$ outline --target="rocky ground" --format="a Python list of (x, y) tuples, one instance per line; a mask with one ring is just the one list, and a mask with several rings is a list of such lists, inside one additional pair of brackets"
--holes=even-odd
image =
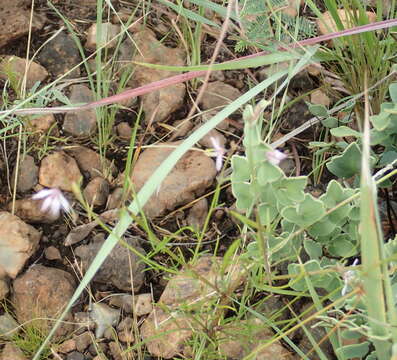
[[(126, 183), (137, 192), (180, 141), (209, 118), (248, 89), (248, 84), (270, 75), (269, 67), (254, 70), (214, 72), (200, 102), (201, 113), (189, 120), (184, 120), (190, 109), (190, 98), (200, 90), (198, 86), (184, 83), (171, 86), (125, 102), (117, 109), (105, 146), (99, 135), (103, 129), (98, 127), (100, 112), (89, 110), (66, 114), (26, 116), (19, 118), (20, 124), (3, 138), (1, 149), (0, 250), (0, 335), (2, 343), (2, 360), (30, 359), (31, 353), (25, 343), (34, 342), (26, 329), (36, 329), (40, 335), (48, 331), (60, 310), (72, 295), (79, 281), (106, 238), (106, 232), (100, 222), (110, 227), (117, 221), (117, 211), (131, 196), (123, 187)], [(73, 360), (94, 359), (172, 358), (181, 354), (189, 359), (192, 350), (187, 344), (198, 325), (190, 316), (178, 315), (170, 322), (171, 313), (187, 303), (192, 304), (191, 312), (202, 311), (207, 299), (214, 296), (212, 288), (197, 279), (198, 275), (229, 293), (240, 292), (245, 273), (236, 263), (231, 269), (221, 269), (221, 258), (202, 255), (193, 267), (185, 265), (172, 277), (143, 263), (139, 257), (152, 251), (147, 233), (136, 225), (129, 228), (124, 241), (136, 251), (132, 252), (123, 244), (117, 245), (96, 275), (91, 286), (75, 306), (58, 332), (47, 354), (48, 358)], [(36, 2), (31, 29), (30, 54), (39, 52), (29, 65), (24, 83), (30, 14), (30, 1), (19, 0), (0, 4), (0, 55), (0, 77), (3, 90), (3, 109), (7, 108), (24, 93), (37, 90), (37, 82), (42, 86), (67, 74), (57, 85), (57, 91), (72, 103), (90, 102), (98, 97), (90, 88), (85, 65), (75, 40), (55, 11), (43, 1)], [(212, 193), (219, 181), (215, 160), (208, 152), (216, 144), (228, 150), (224, 158), (241, 149), (242, 115), (236, 112), (203, 138), (195, 149), (185, 154), (143, 209), (157, 237), (169, 236), (184, 225), (200, 231), (206, 220)], [(136, 62), (144, 62), (184, 66), (188, 55), (185, 48), (177, 46), (173, 35), (160, 42), (169, 31), (169, 24), (163, 20), (176, 18), (166, 7), (155, 4), (147, 25), (137, 21), (116, 51), (117, 42), (108, 42), (107, 50), (116, 63), (112, 77), (103, 80), (109, 82), (109, 95), (115, 93), (122, 80), (122, 70)], [(310, 68), (293, 80), (290, 87), (290, 97), (312, 89), (311, 95), (295, 103), (285, 115), (282, 129), (274, 140), (311, 117), (303, 100), (328, 106), (337, 100), (320, 89), (320, 68)], [(96, 0), (74, 0), (68, 2), (54, 1), (55, 7), (67, 18), (82, 44), (85, 55), (90, 55), (96, 48)], [(223, 239), (218, 253), (222, 254), (238, 234), (236, 226), (227, 211), (234, 201), (229, 187), (223, 186), (220, 204), (212, 213), (202, 249), (212, 254), (218, 235)], [(254, 333), (250, 339), (236, 339), (231, 335), (225, 337), (219, 350), (222, 356), (239, 359), (253, 349), (261, 339), (272, 337), (273, 333), (263, 329)], [(45, 188), (59, 188), (74, 208), (69, 215), (51, 213), (42, 209), (43, 201), (32, 199), (32, 195)], [(284, 150), (291, 155), (281, 166), (288, 173), (306, 173), (305, 164), (297, 166), (297, 152), (302, 156), (306, 153), (305, 138), (315, 139), (315, 128)], [(136, 66), (133, 75), (124, 82), (124, 89), (133, 88), (169, 77), (175, 73)], [(141, 104), (144, 116), (135, 139), (134, 166), (132, 173), (126, 171), (127, 153)], [(277, 341), (261, 353), (261, 359), (294, 358), (284, 343)], [(196, 240), (191, 231), (184, 231), (175, 236), (176, 248), (188, 258)], [(225, 329), (214, 329), (211, 336), (222, 338), (226, 334), (237, 334), (253, 325), (246, 320)], [(113, 2), (121, 19), (128, 18), (137, 3), (133, 0)], [(204, 34), (203, 63), (210, 57), (216, 43), (216, 36)], [(117, 17), (113, 16), (105, 26), (110, 39), (122, 31)], [(76, 197), (72, 184), (80, 184), (86, 207)], [(233, 55), (225, 46), (220, 53), (221, 60), (231, 59)], [(149, 255), (160, 264), (170, 263), (163, 255)], [(295, 340), (301, 347), (310, 346), (300, 333)], [(48, 105), (62, 105), (58, 94)], [(100, 215), (100, 221), (93, 218), (87, 208)], [(273, 309), (282, 306), (275, 297)], [(140, 9), (133, 18), (138, 20), (143, 13)], [(89, 59), (86, 66), (96, 66)], [(226, 307), (228, 299), (220, 299)], [(321, 330), (313, 336), (321, 338)], [(337, 80), (328, 78), (337, 87)]]

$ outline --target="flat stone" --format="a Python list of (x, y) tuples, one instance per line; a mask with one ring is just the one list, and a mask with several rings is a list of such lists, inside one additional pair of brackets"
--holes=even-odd
[(33, 61), (28, 61), (24, 58), (22, 58), (15, 56), (5, 56), (0, 63), (0, 79), (6, 80), (9, 79), (11, 83), (16, 82), (16, 84), (20, 89), (25, 73), (25, 69), (28, 63), (28, 68), (26, 76), (26, 88), (28, 89), (32, 88), (35, 83), (39, 81), (42, 82), (47, 78), (48, 74), (47, 70), (39, 64)]
[[(186, 204), (203, 194), (207, 188), (211, 185), (216, 175), (216, 170), (214, 161), (207, 155), (199, 151), (190, 150), (180, 159), (170, 173), (161, 184), (157, 192), (153, 194), (144, 207), (145, 214), (151, 218), (164, 214), (166, 211), (175, 209), (178, 206)], [(153, 173), (179, 144), (179, 142), (172, 142), (168, 143), (161, 143), (147, 149), (141, 154), (133, 170), (132, 177), (132, 181), (135, 187), (135, 191), (138, 192), (150, 177)]]
[(12, 343), (8, 342), (10, 343), (6, 343), (0, 356), (0, 360), (27, 360), (22, 351)]
[[(28, 223), (46, 223), (48, 224), (53, 223), (58, 220), (60, 214), (54, 215), (48, 211), (42, 211), (41, 209), (43, 200), (35, 200), (31, 198), (25, 198), (14, 201), (14, 211), (15, 215), (19, 217)], [(7, 207), (8, 211), (12, 211), (13, 205), (11, 201)]]
[[(143, 284), (145, 276), (144, 270), (145, 266), (137, 255), (132, 252), (127, 248), (118, 243), (106, 259), (94, 277), (94, 281), (114, 286), (121, 290), (130, 291), (132, 287), (130, 275), (132, 273), (134, 291), (137, 291)], [(100, 240), (86, 245), (81, 245), (75, 249), (75, 254), (81, 258), (83, 269), (87, 269), (97, 254), (103, 244), (104, 240)], [(136, 243), (138, 242), (128, 239), (124, 240), (138, 251), (144, 254), (144, 250)]]
[[(63, 126), (63, 130), (68, 133), (75, 137), (88, 137), (96, 131), (97, 127), (97, 123), (96, 114), (94, 109), (89, 109), (76, 112), (70, 112), (65, 115)], [(78, 84), (79, 85), (71, 85), (71, 93), (69, 99), (72, 104), (81, 103), (87, 103), (93, 101), (94, 99), (93, 93), (87, 86)]]
[[(28, 34), (29, 30), (29, 26), (26, 25), (30, 23), (30, 10), (25, 8), (26, 2), (19, 1), (5, 2), (0, 3), (0, 24), (1, 28), (0, 37), (0, 48), (12, 41)], [(45, 21), (45, 17), (34, 12), (32, 19), (32, 32), (39, 30), (44, 26)]]
[[(144, 29), (134, 34), (133, 39), (137, 50), (132, 60), (138, 62), (144, 62), (154, 64), (181, 66), (185, 66), (185, 56), (182, 50), (178, 48), (171, 48), (164, 46), (161, 42), (157, 40), (153, 32), (148, 29)], [(182, 106), (186, 89), (184, 84), (180, 83), (155, 91), (153, 91), (141, 97), (146, 122), (157, 122), (166, 120), (170, 115)], [(141, 66), (136, 66), (131, 86), (137, 87), (170, 77), (178, 74), (177, 72), (173, 72), (148, 68)]]
[(208, 84), (205, 90), (201, 101), (203, 109), (206, 110), (216, 108), (219, 110), (223, 107), (227, 105), (241, 96), (241, 92), (237, 89), (232, 86), (227, 84), (220, 81), (215, 81)]
[(214, 148), (214, 145), (212, 140), (210, 139), (213, 138), (216, 140), (220, 147), (225, 148), (226, 140), (225, 136), (222, 133), (215, 129), (212, 129), (203, 137), (199, 140), (199, 144), (207, 148)]
[[(77, 46), (71, 36), (64, 32), (61, 32), (53, 39), (45, 45), (39, 54), (38, 58), (40, 62), (53, 76), (58, 77), (64, 74), (81, 62), (80, 52)], [(78, 67), (65, 77), (67, 78), (74, 78), (80, 76), (80, 71)]]
[(24, 266), (27, 261), (34, 253), (38, 247), (41, 235), (36, 229), (22, 221), (20, 218), (7, 212), (2, 211), (0, 214), (0, 278), (4, 278), (6, 275), (14, 279)]
[(58, 151), (46, 156), (41, 162), (39, 173), (39, 183), (44, 186), (52, 188), (55, 187), (65, 191), (72, 191), (72, 184), (80, 181), (81, 176), (82, 176), (75, 160), (62, 151)]
[(100, 207), (106, 204), (109, 193), (109, 183), (104, 178), (100, 177), (95, 177), (88, 183), (83, 192), (86, 200), (90, 206), (96, 207)]
[[(13, 283), (13, 294), (11, 300), (15, 308), (15, 313), (17, 318), (20, 323), (30, 322), (32, 320), (35, 326), (45, 331), (49, 331), (53, 325), (53, 320), (44, 320), (57, 318), (73, 295), (75, 288), (75, 282), (72, 276), (68, 273), (59, 269), (47, 267), (40, 265), (33, 265), (25, 273), (17, 278)], [(72, 320), (70, 312), (64, 319), (66, 322), (61, 324), (56, 333), (57, 336), (64, 336), (73, 331), (74, 325), (67, 322)], [(33, 319), (39, 318), (38, 321)]]
[[(30, 190), (37, 184), (38, 180), (38, 166), (36, 165), (33, 157), (29, 155), (24, 155), (21, 159), (18, 169), (17, 184), (17, 192), (25, 192)], [(14, 187), (17, 167), (15, 166), (12, 174), (11, 183), (12, 187)]]

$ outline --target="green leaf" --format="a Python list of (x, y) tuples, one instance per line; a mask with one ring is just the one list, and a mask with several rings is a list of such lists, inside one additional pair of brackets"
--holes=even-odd
[(250, 178), (250, 171), (248, 162), (246, 158), (246, 157), (241, 156), (237, 155), (233, 155), (231, 161), (232, 170), (233, 170), (231, 178), (232, 179), (232, 183), (242, 181), (248, 181)]
[(307, 229), (309, 235), (316, 239), (318, 238), (316, 237), (323, 236), (321, 237), (327, 236), (332, 233), (335, 229), (336, 228), (336, 224), (332, 221), (329, 220), (327, 215), (327, 217), (318, 221)]
[(310, 194), (306, 194), (303, 202), (299, 203), (295, 206), (289, 206), (283, 209), (281, 213), (287, 220), (296, 224), (303, 228), (306, 228), (313, 224), (317, 221), (321, 219), (325, 214), (325, 207), (322, 201), (316, 199), (312, 196)]
[(374, 115), (370, 117), (370, 120), (375, 129), (379, 131), (382, 131), (386, 129), (390, 123), (391, 119), (391, 115), (385, 112), (381, 112), (380, 114)]
[(341, 178), (349, 178), (360, 173), (361, 167), (361, 152), (356, 142), (353, 142), (346, 148), (342, 154), (338, 156), (334, 156), (326, 165), (329, 171), (335, 175)]
[(314, 116), (323, 117), (328, 117), (328, 110), (324, 105), (314, 104), (310, 104), (308, 107), (308, 109)]
[(306, 186), (307, 182), (307, 177), (304, 176), (300, 177), (291, 177), (283, 179), (277, 182), (272, 184), (277, 201), (277, 206), (281, 207), (290, 205), (299, 202), (303, 201), (305, 196), (304, 190)]
[(358, 138), (359, 138), (363, 135), (361, 133), (346, 126), (339, 126), (341, 127), (334, 128), (330, 130), (331, 134), (336, 137), (345, 137), (352, 136)]
[(336, 355), (341, 358), (349, 359), (358, 358), (363, 358), (369, 351), (370, 342), (366, 341), (359, 344), (356, 344), (346, 345), (336, 349)]
[(389, 93), (391, 98), (393, 102), (393, 103), (397, 103), (397, 83), (395, 82), (394, 82), (389, 85)]
[(309, 255), (311, 259), (317, 259), (321, 257), (322, 255), (322, 245), (310, 239), (305, 239), (304, 242), (304, 248), (307, 254)]
[(233, 194), (237, 200), (236, 205), (239, 210), (246, 210), (250, 209), (253, 204), (254, 200), (254, 196), (251, 193), (251, 185), (248, 183), (233, 183), (232, 186), (232, 190)]
[(280, 179), (284, 174), (281, 169), (277, 166), (273, 165), (267, 161), (265, 161), (259, 165), (258, 174), (257, 173), (258, 179), (258, 183), (261, 185), (266, 185), (266, 184), (274, 182)]
[(330, 245), (328, 245), (327, 249), (332, 256), (345, 258), (346, 257), (350, 257), (356, 255), (358, 251), (357, 246), (353, 244), (350, 240), (350, 236), (347, 234), (342, 234), (337, 237), (331, 241)]
[(324, 127), (330, 128), (334, 128), (338, 126), (339, 122), (339, 120), (337, 118), (333, 117), (329, 117), (320, 121)]
[(266, 204), (260, 204), (258, 207), (258, 211), (261, 223), (263, 225), (271, 224), (278, 214), (279, 213), (276, 207), (277, 206)]

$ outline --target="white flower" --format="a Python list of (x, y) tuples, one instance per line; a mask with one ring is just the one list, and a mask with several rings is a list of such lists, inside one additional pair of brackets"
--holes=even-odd
[(279, 165), (280, 162), (286, 158), (287, 158), (287, 155), (278, 150), (272, 150), (267, 152), (266, 153), (266, 157), (269, 162), (273, 165)]
[[(343, 275), (344, 286), (343, 287), (341, 291), (341, 295), (344, 296), (345, 296), (347, 292), (350, 287), (350, 284), (355, 280), (357, 275), (355, 270), (347, 270)], [(353, 263), (352, 266), (356, 266), (358, 264), (359, 260), (356, 258)]]
[(215, 152), (214, 156), (216, 156), (216, 167), (217, 171), (220, 171), (222, 168), (223, 158), (224, 152), (225, 154), (225, 149), (221, 146), (219, 142), (219, 138), (214, 137), (210, 137), (210, 139), (214, 148)]
[(41, 190), (32, 196), (32, 199), (37, 200), (42, 200), (41, 211), (50, 213), (54, 217), (58, 217), (61, 210), (68, 212), (72, 209), (68, 201), (64, 196), (61, 191), (57, 188), (51, 188), (49, 189), (45, 189)]

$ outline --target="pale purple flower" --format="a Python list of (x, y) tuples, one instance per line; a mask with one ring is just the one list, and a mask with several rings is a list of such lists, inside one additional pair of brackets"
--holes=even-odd
[(210, 139), (214, 148), (215, 152), (216, 153), (212, 156), (216, 156), (216, 170), (219, 171), (222, 169), (223, 158), (224, 152), (225, 154), (225, 149), (221, 146), (219, 142), (219, 138), (215, 137), (210, 137)]
[(273, 165), (279, 165), (280, 162), (286, 158), (287, 158), (287, 155), (278, 150), (275, 149), (267, 152), (266, 153), (266, 157), (269, 162)]
[[(347, 292), (350, 287), (350, 284), (355, 280), (357, 275), (355, 270), (347, 270), (343, 275), (344, 286), (343, 287), (341, 291), (341, 295), (344, 296), (345, 296)], [(352, 265), (353, 267), (357, 265), (359, 261), (356, 257)]]
[(57, 188), (50, 188), (41, 190), (32, 196), (32, 199), (37, 200), (42, 200), (41, 211), (47, 212), (54, 217), (58, 217), (61, 210), (67, 212), (71, 211), (71, 207), (68, 201), (64, 196), (61, 191)]

